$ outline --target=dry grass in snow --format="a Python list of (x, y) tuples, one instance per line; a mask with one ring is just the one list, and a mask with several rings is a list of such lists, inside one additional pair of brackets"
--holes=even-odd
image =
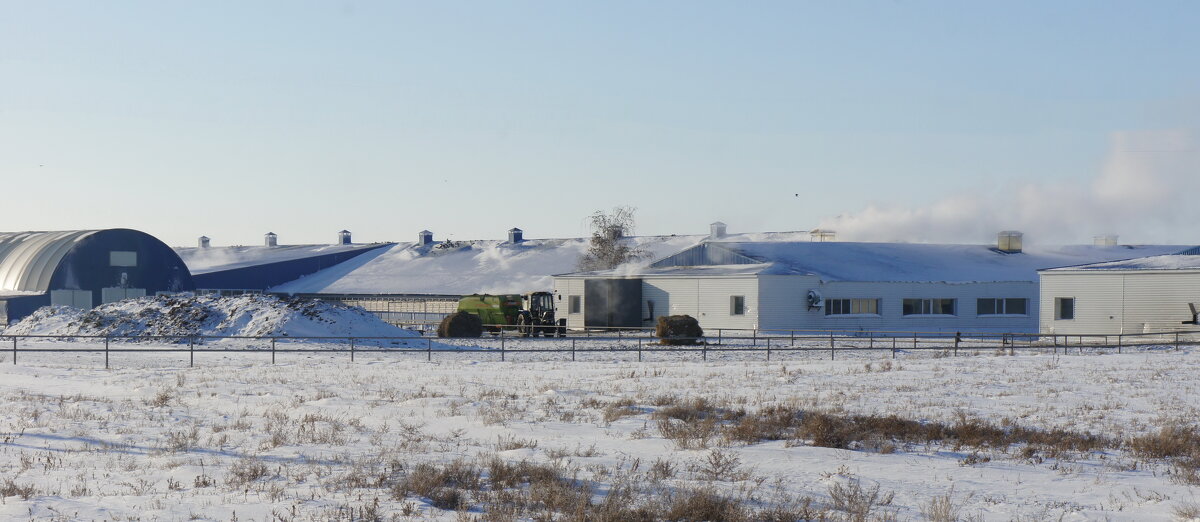
[(1166, 350), (1135, 354), (998, 356), (990, 352), (950, 358), (914, 354), (893, 361), (874, 354), (836, 361), (666, 361), (512, 362), (367, 356), (352, 364), (339, 356), (295, 356), (274, 366), (235, 357), (206, 359), (196, 368), (179, 367), (178, 358), (162, 354), (127, 355), (115, 370), (69, 367), (74, 361), (57, 353), (30, 357), (22, 365), (0, 364), (0, 518), (60, 520), (388, 520), (409, 518), (503, 520), (995, 520), (1186, 519), (1200, 513), (1200, 354)]

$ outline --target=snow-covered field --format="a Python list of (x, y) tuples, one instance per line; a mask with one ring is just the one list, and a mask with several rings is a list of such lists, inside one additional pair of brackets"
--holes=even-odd
[[(432, 518), (522, 519), (583, 504), (621, 503), (575, 516), (627, 518), (638, 505), (663, 517), (713, 516), (926, 519), (1047, 520), (1140, 520), (1182, 518), (1200, 512), (1200, 486), (1174, 461), (1133, 452), (1127, 443), (1168, 426), (1193, 425), (1200, 416), (1200, 351), (1163, 349), (1083, 355), (962, 350), (957, 358), (935, 353), (856, 352), (829, 362), (827, 355), (795, 353), (786, 361), (763, 362), (760, 354), (727, 353), (704, 363), (686, 355), (659, 354), (639, 363), (629, 354), (591, 355), (578, 361), (513, 359), (503, 362), (478, 354), (438, 354), (428, 363), (422, 354), (361, 354), (353, 364), (344, 354), (289, 353), (274, 364), (255, 354), (199, 354), (196, 367), (188, 368), (185, 354), (115, 354), (113, 370), (102, 370), (93, 354), (22, 353), (18, 366), (0, 350), (0, 495), (0, 518), (147, 520), (331, 520)], [(722, 431), (740, 413), (751, 414), (773, 408), (835, 415), (892, 415), (929, 424), (980, 420), (1002, 426), (1098, 435), (1113, 442), (1096, 450), (1060, 451), (1030, 444), (981, 448), (950, 441), (851, 441), (849, 448), (821, 447), (806, 437), (747, 442)], [(689, 409), (720, 413), (706, 421), (679, 414)], [(732, 499), (740, 512), (711, 508), (720, 497)], [(710, 430), (692, 439), (678, 434), (690, 424)]]

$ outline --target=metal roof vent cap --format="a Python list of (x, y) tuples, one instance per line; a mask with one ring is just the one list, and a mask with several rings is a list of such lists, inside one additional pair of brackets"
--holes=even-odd
[(836, 241), (836, 231), (827, 229), (814, 229), (810, 231), (810, 242), (832, 242)]
[(265, 246), (270, 247), (274, 247), (278, 246), (277, 241), (277, 236), (274, 232), (269, 232), (264, 235), (265, 240), (264, 242)]
[(206, 236), (200, 236), (198, 240), (198, 248), (210, 248), (210, 238)]
[(1114, 234), (1109, 234), (1107, 235), (1098, 235), (1093, 237), (1093, 245), (1103, 247), (1112, 247), (1118, 245), (1118, 236)]
[(523, 236), (523, 230), (514, 227), (508, 231), (508, 242), (513, 243), (519, 243), (524, 241)]
[(718, 221), (710, 224), (710, 234), (709, 239), (714, 240), (724, 238), (727, 234), (727, 227), (725, 223)]
[(1006, 253), (1018, 253), (1022, 252), (1022, 242), (1023, 234), (1018, 231), (1000, 231), (997, 236), (997, 250)]
[(351, 237), (351, 233), (347, 230), (342, 230), (338, 233), (337, 244), (342, 245), (348, 245), (352, 243)]
[(419, 233), (418, 241), (418, 245), (429, 245), (433, 243), (433, 232), (426, 230), (424, 230)]

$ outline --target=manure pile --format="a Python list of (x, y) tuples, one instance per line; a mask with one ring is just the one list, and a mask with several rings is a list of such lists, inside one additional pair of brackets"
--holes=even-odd
[(101, 305), (88, 311), (67, 307), (44, 307), (3, 331), (6, 335), (223, 336), (342, 336), (417, 337), (418, 333), (388, 324), (361, 308), (320, 301), (283, 298), (269, 295), (246, 295), (230, 297), (182, 294), (171, 296), (146, 297)]

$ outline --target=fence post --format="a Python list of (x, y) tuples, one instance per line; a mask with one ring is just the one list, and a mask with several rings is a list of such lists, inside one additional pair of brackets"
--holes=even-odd
[(571, 342), (571, 360), (574, 362), (576, 359), (576, 339), (572, 337)]
[(718, 329), (718, 344), (722, 344), (722, 329)]
[(914, 332), (913, 337), (913, 344), (914, 354), (917, 349), (917, 342), (918, 344), (917, 337), (917, 336)]
[(505, 342), (504, 331), (502, 328), (500, 331), (501, 353), (501, 357), (502, 363), (505, 359)]
[(432, 351), (432, 340), (431, 338), (427, 338), (427, 361), (431, 363)]
[(791, 329), (790, 334), (790, 346), (794, 348), (795, 335), (795, 331)]
[(896, 355), (896, 347), (897, 339), (894, 335), (892, 338), (892, 341), (893, 339), (891, 353), (892, 351), (892, 359), (895, 359)]
[(831, 360), (834, 360), (835, 347), (835, 343), (833, 333), (831, 330), (829, 340), (830, 340)]
[(351, 362), (354, 362), (355, 358), (355, 342), (353, 337), (349, 337), (350, 345), (350, 354)]
[(642, 363), (642, 340), (639, 336), (638, 341), (638, 361)]
[(757, 329), (753, 329), (755, 330), (752, 330), (752, 347), (756, 347), (757, 345)]
[(106, 370), (110, 368), (109, 361), (109, 337), (105, 335), (105, 368)]
[(707, 362), (707, 343), (702, 344), (702, 359)]
[(1177, 330), (1175, 333), (1175, 351), (1179, 351), (1179, 333)]
[(13, 349), (12, 347), (13, 355), (13, 364), (16, 365), (17, 363), (17, 338), (15, 335), (13, 338), (12, 336)]
[(957, 352), (961, 338), (961, 334), (958, 332), (956, 332), (954, 343), (953, 355), (957, 357)]
[(766, 337), (766, 359), (768, 362), (770, 361), (771, 353), (770, 337)]
[(271, 361), (273, 365), (276, 363), (276, 338), (272, 336), (271, 341)]
[(194, 345), (195, 337), (189, 337), (189, 367), (194, 367)]

